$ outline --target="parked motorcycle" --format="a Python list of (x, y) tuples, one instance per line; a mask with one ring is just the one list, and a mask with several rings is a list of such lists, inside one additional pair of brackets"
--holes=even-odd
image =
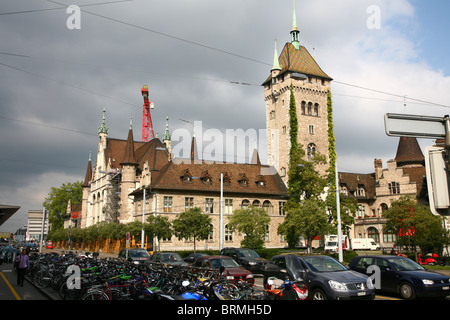
[(282, 281), (275, 278), (270, 278), (267, 280), (266, 291), (267, 296), (271, 300), (308, 300), (308, 290), (305, 284), (301, 281), (292, 281), (287, 279), (283, 281), (281, 285), (276, 285), (276, 281)]

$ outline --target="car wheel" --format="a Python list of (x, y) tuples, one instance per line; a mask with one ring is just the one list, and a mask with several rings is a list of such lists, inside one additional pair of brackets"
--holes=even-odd
[(318, 289), (314, 289), (311, 293), (311, 300), (327, 300), (327, 297), (323, 290), (316, 288)]
[(415, 291), (412, 285), (408, 283), (404, 282), (405, 283), (400, 284), (399, 291), (401, 297), (406, 300), (411, 300), (415, 299)]

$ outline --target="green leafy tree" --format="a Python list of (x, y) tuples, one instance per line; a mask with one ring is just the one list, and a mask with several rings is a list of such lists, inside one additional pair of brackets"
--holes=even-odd
[(325, 203), (314, 198), (304, 199), (297, 207), (290, 210), (284, 222), (278, 227), (278, 233), (285, 236), (290, 247), (294, 247), (301, 236), (307, 241), (308, 251), (312, 253), (312, 242), (315, 237), (329, 233), (331, 227), (328, 221), (328, 217), (326, 212)]
[(268, 230), (270, 222), (270, 216), (264, 208), (249, 206), (251, 207), (244, 209), (238, 209), (233, 212), (233, 215), (229, 219), (228, 226), (232, 231), (236, 231), (244, 235), (244, 238), (241, 243), (241, 246), (253, 249), (259, 249), (264, 247), (264, 237)]
[(53, 229), (60, 229), (64, 228), (64, 221), (67, 216), (67, 206), (70, 199), (72, 205), (80, 203), (82, 199), (82, 181), (71, 183), (63, 183), (61, 187), (58, 188), (52, 187), (49, 193), (44, 201), (43, 206), (48, 212), (49, 216), (49, 222), (52, 226)]
[[(329, 220), (333, 227), (331, 233), (337, 233), (337, 216), (336, 181), (336, 163), (337, 159), (336, 148), (336, 142), (334, 132), (332, 98), (331, 91), (328, 89), (327, 100), (328, 137), (328, 151), (330, 164), (328, 170), (328, 177), (327, 177), (329, 188), (326, 200), (326, 204), (331, 213)], [(354, 224), (354, 214), (356, 211), (358, 204), (356, 198), (349, 198), (339, 192), (340, 211), (341, 223), (343, 233), (348, 234), (352, 225)]]
[(173, 234), (173, 230), (172, 225), (167, 217), (150, 215), (147, 219), (147, 223), (145, 226), (145, 231), (148, 236), (153, 238), (156, 237), (159, 241), (164, 238), (166, 239), (170, 238)]
[(387, 220), (382, 230), (391, 232), (397, 235), (397, 244), (415, 249), (416, 245), (420, 247), (422, 252), (441, 252), (443, 247), (449, 244), (448, 232), (444, 229), (441, 217), (435, 216), (431, 213), (429, 207), (419, 204), (416, 200), (409, 196), (403, 196), (392, 203), (391, 207), (383, 213), (383, 217)]
[(194, 245), (194, 253), (196, 250), (196, 245), (197, 241), (202, 240), (206, 240), (209, 236), (213, 229), (211, 218), (207, 214), (203, 214), (200, 208), (192, 208), (188, 210), (179, 214), (177, 218), (173, 222), (173, 226), (174, 234), (180, 239), (193, 239)]
[[(288, 183), (288, 188), (289, 198), (285, 207), (286, 215), (284, 222), (278, 227), (278, 233), (284, 236), (290, 247), (295, 246), (301, 236), (308, 240), (311, 231), (306, 224), (300, 222), (307, 220), (312, 220), (316, 217), (309, 217), (309, 213), (315, 215), (307, 207), (322, 208), (317, 214), (318, 218), (322, 218), (322, 210), (325, 206), (321, 197), (327, 184), (327, 179), (319, 174), (316, 170), (317, 165), (326, 163), (325, 157), (317, 153), (311, 155), (310, 159), (306, 160), (303, 148), (298, 142), (298, 123), (296, 103), (292, 85), (291, 83), (289, 112), (290, 118), (290, 138), (291, 146), (289, 156)], [(307, 201), (303, 206), (302, 201)], [(323, 229), (322, 232), (327, 232)], [(323, 224), (318, 225), (323, 226)]]

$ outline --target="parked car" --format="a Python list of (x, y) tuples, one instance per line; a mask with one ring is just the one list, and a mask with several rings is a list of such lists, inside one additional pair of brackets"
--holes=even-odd
[(196, 259), (202, 256), (208, 256), (208, 254), (204, 253), (191, 253), (186, 257), (182, 260), (184, 261), (188, 263), (188, 264), (192, 264)]
[(233, 248), (223, 248), (218, 254), (221, 255), (228, 256), (232, 258), (240, 265), (253, 273), (260, 273), (261, 269), (263, 265), (267, 264), (268, 260), (261, 257), (257, 254), (254, 250), (246, 248)]
[(254, 283), (254, 275), (249, 270), (245, 269), (238, 264), (233, 258), (226, 256), (222, 256), (202, 256), (196, 259), (192, 265), (195, 271), (195, 267), (202, 268), (219, 269), (222, 267), (224, 267), (223, 275), (228, 277), (229, 281), (234, 283), (240, 280), (245, 281), (249, 283)]
[(183, 260), (179, 254), (174, 252), (155, 252), (151, 257), (149, 260), (149, 263), (155, 263), (173, 265), (178, 265), (185, 266), (189, 264)]
[[(385, 255), (356, 256), (349, 264), (349, 268), (366, 275), (370, 266), (376, 266), (377, 271), (379, 267), (380, 276), (377, 280), (377, 274), (374, 274), (375, 286), (376, 290), (398, 294), (404, 299), (411, 300), (417, 298), (439, 297), (442, 298), (450, 295), (450, 280), (449, 276), (427, 270), (415, 262), (408, 258), (399, 256)], [(376, 283), (378, 279), (380, 283)], [(373, 272), (369, 271), (370, 275)]]
[(151, 256), (148, 251), (142, 248), (134, 248), (130, 249), (121, 249), (118, 255), (118, 258), (127, 260), (128, 261), (132, 262), (135, 264), (144, 264), (148, 262), (151, 257)]
[(306, 284), (309, 294), (309, 299), (316, 300), (358, 299), (367, 299), (371, 300), (375, 298), (375, 293), (373, 285), (370, 278), (363, 274), (350, 270), (345, 266), (331, 257), (322, 255), (316, 256), (299, 256), (293, 254), (279, 255), (272, 257), (269, 263), (262, 268), (265, 284), (269, 277), (276, 277), (283, 280), (287, 278), (293, 281), (302, 281)]

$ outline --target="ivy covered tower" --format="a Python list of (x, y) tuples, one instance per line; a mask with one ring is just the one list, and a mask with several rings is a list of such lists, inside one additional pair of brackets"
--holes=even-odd
[[(287, 183), (290, 143), (289, 107), (290, 97), (290, 87), (292, 83), (296, 104), (298, 123), (298, 141), (305, 153), (305, 157), (309, 160), (316, 151), (326, 156), (328, 163), (328, 132), (327, 97), (332, 79), (323, 71), (305, 47), (300, 44), (300, 32), (297, 26), (296, 15), (294, 6), (292, 28), (290, 32), (291, 36), (291, 41), (285, 44), (279, 56), (275, 42), (274, 62), (269, 76), (263, 83), (266, 106), (266, 117), (268, 164), (275, 166), (285, 183)], [(325, 164), (316, 168), (321, 174), (325, 174), (329, 164)]]

